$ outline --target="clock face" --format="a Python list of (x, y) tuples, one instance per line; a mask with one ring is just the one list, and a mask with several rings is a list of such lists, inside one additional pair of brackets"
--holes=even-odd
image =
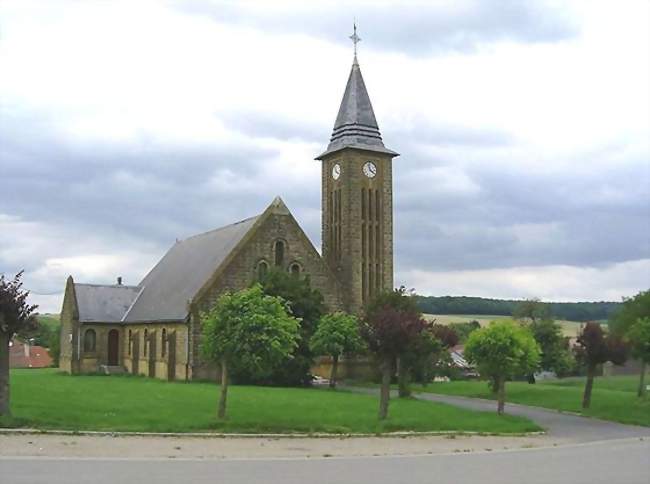
[(368, 160), (363, 166), (362, 170), (364, 175), (369, 178), (373, 178), (375, 177), (377, 173), (377, 169), (376, 165), (372, 162)]
[(338, 180), (341, 174), (341, 168), (339, 164), (338, 163), (334, 165), (332, 169), (332, 177), (334, 180)]

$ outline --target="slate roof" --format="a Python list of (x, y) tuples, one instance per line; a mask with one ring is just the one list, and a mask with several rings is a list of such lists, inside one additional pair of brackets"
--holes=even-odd
[(329, 154), (340, 150), (349, 147), (391, 154), (397, 156), (398, 154), (384, 146), (372, 106), (361, 72), (356, 55), (351, 70), (330, 141), (326, 151), (316, 158), (320, 159)]
[(185, 239), (176, 243), (142, 281), (138, 286), (139, 292), (137, 297), (122, 319), (125, 322), (156, 321), (184, 321), (188, 315), (188, 303), (205, 284), (226, 258), (253, 226), (260, 216), (256, 216), (242, 221)]
[(100, 322), (113, 323), (120, 322), (124, 315), (135, 299), (140, 290), (137, 286), (83, 284), (75, 283), (75, 292), (79, 315), (80, 322)]

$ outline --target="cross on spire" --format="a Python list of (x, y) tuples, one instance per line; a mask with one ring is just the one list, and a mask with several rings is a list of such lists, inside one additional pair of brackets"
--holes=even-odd
[(353, 34), (349, 37), (352, 41), (354, 45), (354, 54), (355, 60), (356, 62), (357, 50), (357, 45), (362, 39), (357, 35), (357, 31), (356, 20), (353, 25)]

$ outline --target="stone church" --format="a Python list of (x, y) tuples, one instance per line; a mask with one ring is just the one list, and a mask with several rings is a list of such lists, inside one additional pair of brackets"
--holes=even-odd
[(259, 215), (176, 242), (137, 286), (122, 285), (120, 277), (115, 285), (100, 285), (75, 282), (70, 275), (66, 284), (61, 316), (61, 369), (71, 373), (95, 372), (107, 367), (163, 379), (184, 380), (215, 377), (215, 369), (201, 360), (199, 348), (201, 333), (200, 315), (223, 291), (235, 291), (247, 287), (272, 267), (278, 267), (297, 277), (309, 275), (312, 286), (322, 292), (328, 311), (341, 310), (356, 313), (378, 291), (393, 289), (392, 159), (399, 154), (384, 146), (355, 52), (354, 60), (329, 144), (324, 152), (316, 157), (322, 166), (322, 252), (318, 252), (279, 196)]

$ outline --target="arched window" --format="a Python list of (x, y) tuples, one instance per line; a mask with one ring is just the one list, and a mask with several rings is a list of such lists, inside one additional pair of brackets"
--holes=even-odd
[(161, 336), (161, 356), (164, 358), (166, 354), (167, 332), (166, 334), (166, 328), (163, 328)]
[(290, 271), (291, 275), (298, 278), (301, 272), (301, 268), (299, 264), (297, 263), (292, 263), (290, 267)]
[(260, 281), (264, 279), (268, 273), (269, 267), (267, 262), (265, 261), (260, 261), (258, 264), (257, 268), (258, 278)]
[(94, 352), (96, 348), (96, 332), (92, 329), (87, 329), (84, 335), (84, 352)]
[(146, 358), (148, 351), (149, 341), (148, 334), (148, 330), (146, 329), (145, 328), (143, 336), (144, 340), (144, 355)]
[(278, 266), (282, 266), (284, 262), (284, 258), (285, 246), (284, 242), (280, 240), (279, 240), (275, 242), (274, 252), (275, 254), (275, 265)]

